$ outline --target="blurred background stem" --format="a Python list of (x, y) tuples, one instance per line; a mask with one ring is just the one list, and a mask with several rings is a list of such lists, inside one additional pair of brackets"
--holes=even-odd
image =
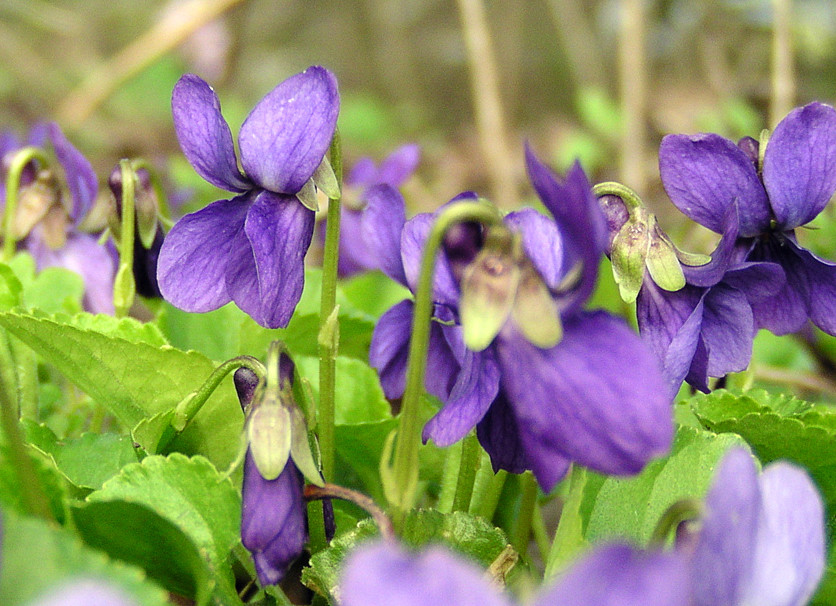
[(646, 19), (644, 0), (621, 0), (618, 59), (619, 71), (619, 80), (623, 118), (619, 159), (620, 180), (637, 192), (640, 196), (646, 193), (646, 181), (644, 148), (647, 137), (645, 120), (647, 104), (647, 68), (645, 58), (645, 25)]
[(783, 117), (793, 108), (795, 97), (795, 84), (792, 45), (792, 0), (772, 0), (773, 14), (771, 72), (771, 87), (769, 127), (774, 128)]

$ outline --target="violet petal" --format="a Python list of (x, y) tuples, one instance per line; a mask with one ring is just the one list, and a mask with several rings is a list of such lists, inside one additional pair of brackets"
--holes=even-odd
[(467, 351), (456, 382), (441, 410), (426, 423), (423, 432), (424, 443), (431, 438), (438, 447), (446, 447), (463, 438), (482, 419), (496, 397), (499, 389), (500, 370), (491, 347), (482, 352)]
[(688, 570), (683, 558), (675, 554), (659, 552), (644, 552), (623, 544), (612, 544), (598, 548), (573, 565), (552, 587), (541, 591), (533, 606), (660, 606), (687, 606), (689, 602), (689, 587)]
[(755, 466), (750, 453), (740, 448), (729, 450), (721, 462), (705, 501), (705, 510), (698, 542), (692, 560), (695, 606), (714, 606), (722, 604), (739, 604), (744, 589), (752, 573), (753, 556), (758, 529), (758, 519), (761, 514), (761, 501)]
[(285, 327), (289, 321), (301, 296), (304, 283), (304, 258), (312, 238), (315, 214), (292, 197), (261, 191), (251, 205), (245, 221), (244, 230), (252, 251), (252, 259), (240, 256), (241, 264), (230, 264), (226, 277), (227, 290), (237, 305), (261, 325), (270, 328)]
[(763, 167), (763, 179), (779, 228), (790, 230), (810, 222), (824, 209), (836, 189), (836, 109), (820, 103), (812, 103), (803, 107), (794, 109), (777, 126), (769, 139), (764, 156)]
[(379, 320), (374, 330), (372, 337), (369, 355), (370, 365), (378, 370), (381, 385), (387, 398), (396, 399), (402, 397), (405, 387), (405, 377), (409, 343), (412, 327), (414, 304), (411, 300), (405, 300), (390, 308)]
[(673, 436), (671, 401), (657, 361), (638, 336), (622, 322), (604, 312), (578, 314), (564, 324), (564, 337), (558, 345), (550, 349), (540, 349), (527, 342), (521, 335), (503, 336), (496, 344), (503, 373), (503, 385), (521, 426), (536, 434), (543, 434), (561, 445), (564, 456), (601, 472), (613, 474), (636, 474), (650, 459), (667, 451)]
[(779, 264), (785, 273), (786, 282), (775, 295), (760, 300), (752, 305), (756, 326), (760, 328), (765, 328), (777, 335), (788, 334), (800, 330), (808, 320), (811, 303), (811, 294), (808, 274), (804, 262), (797, 252), (796, 248), (778, 240), (774, 236), (765, 241), (758, 241), (747, 259), (751, 261), (764, 261)]
[(380, 604), (391, 606), (438, 606), (444, 604), (459, 606), (511, 606), (511, 602), (491, 587), (483, 577), (484, 571), (465, 559), (452, 553), (441, 547), (432, 547), (416, 553), (409, 553), (395, 543), (379, 541), (360, 546), (346, 558), (340, 582), (340, 605), (345, 606), (370, 606)]
[(490, 456), (494, 472), (502, 469), (512, 473), (522, 473), (531, 467), (526, 447), (523, 443), (519, 425), (513, 409), (505, 394), (501, 390), (486, 414), (477, 426), (477, 436), (481, 445)]
[(812, 322), (827, 334), (836, 335), (836, 266), (831, 262), (823, 260), (805, 249), (798, 247), (793, 243), (796, 255), (802, 260), (809, 288), (810, 308), (809, 314)]
[(503, 221), (513, 229), (522, 233), (523, 237), (522, 243), (526, 254), (533, 264), (548, 287), (552, 290), (556, 289), (567, 270), (563, 264), (563, 240), (555, 222), (531, 208), (527, 208), (507, 214)]
[(768, 466), (760, 477), (763, 505), (763, 513), (759, 521), (757, 544), (754, 555), (753, 575), (744, 597), (743, 603), (783, 606), (801, 606), (809, 602), (824, 572), (826, 551), (824, 527), (825, 513), (821, 498), (815, 486), (806, 472), (788, 463), (780, 462)]
[(420, 146), (416, 144), (405, 144), (397, 149), (384, 159), (381, 163), (377, 173), (375, 182), (389, 185), (396, 188), (406, 181), (413, 173), (419, 164), (421, 153)]
[(49, 136), (54, 148), (57, 157), (64, 170), (67, 183), (72, 199), (72, 206), (70, 217), (77, 225), (92, 207), (98, 192), (98, 184), (96, 175), (90, 162), (70, 143), (56, 123), (49, 123), (48, 128)]
[[(409, 288), (415, 293), (420, 275), (422, 259), (425, 245), (431, 229), (435, 220), (435, 214), (419, 214), (406, 222), (401, 233), (401, 251), (404, 273)], [(453, 278), (451, 270), (442, 248), (437, 256), (433, 285), (433, 300), (438, 303), (442, 303), (457, 309), (459, 296), (459, 289)]]
[(400, 193), (389, 185), (382, 184), (371, 187), (366, 193), (367, 205), (363, 211), (359, 236), (368, 248), (369, 252), (372, 257), (368, 262), (375, 267), (379, 267), (387, 276), (400, 283), (406, 285), (406, 279), (400, 253), (401, 232), (406, 221), (404, 200)]
[(744, 294), (722, 283), (710, 289), (704, 300), (704, 309), (701, 333), (709, 352), (707, 371), (709, 376), (720, 377), (732, 372), (742, 371), (748, 366), (751, 355), (755, 329), (751, 308)]
[(241, 193), (251, 188), (252, 184), (242, 176), (238, 168), (230, 128), (221, 114), (220, 103), (216, 94), (208, 84), (196, 75), (186, 74), (179, 79), (172, 92), (172, 109), (174, 125), (181, 148), (189, 162), (202, 177), (214, 185), (226, 190)]
[(314, 66), (283, 81), (264, 97), (252, 110), (241, 127), (239, 139), (242, 166), (247, 176), (261, 187), (276, 193), (296, 194), (311, 177), (328, 150), (334, 133), (339, 107), (339, 98), (336, 79), (332, 73), (320, 66)]
[(241, 535), (244, 546), (252, 553), (260, 582), (264, 585), (279, 583), (287, 568), (302, 551), (307, 540), (305, 506), (302, 496), (303, 478), (290, 459), (281, 473), (275, 480), (265, 480), (259, 473), (251, 454), (248, 449), (245, 461), (242, 495), (242, 516)]
[(754, 167), (748, 156), (731, 141), (714, 134), (700, 134), (695, 136), (677, 135), (668, 135), (663, 138), (659, 153), (659, 169), (665, 190), (675, 205), (686, 215), (698, 223), (717, 233), (722, 233), (725, 216), (729, 206), (737, 202), (739, 210), (740, 234), (747, 237), (756, 235), (768, 229), (771, 216), (766, 193)]
[(177, 307), (186, 311), (197, 312), (211, 311), (220, 307), (231, 300), (226, 285), (226, 274), (228, 265), (240, 256), (252, 256), (249, 247), (235, 249), (236, 234), (243, 234), (245, 217), (250, 206), (250, 197), (239, 196), (229, 200), (220, 200), (199, 211), (185, 216), (176, 223), (164, 240), (158, 260), (158, 282), (164, 298)]

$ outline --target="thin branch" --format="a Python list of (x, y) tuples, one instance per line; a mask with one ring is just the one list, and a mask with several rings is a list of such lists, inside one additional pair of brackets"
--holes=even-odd
[(644, 0), (621, 0), (621, 19), (619, 49), (619, 76), (624, 124), (622, 132), (620, 156), (620, 171), (621, 181), (627, 184), (641, 195), (645, 193), (645, 171), (644, 146), (646, 139), (646, 127), (645, 122), (647, 102), (647, 82), (645, 55), (645, 16)]
[(770, 102), (770, 127), (774, 127), (793, 108), (795, 96), (795, 86), (792, 47), (792, 0), (773, 0), (773, 25), (771, 79), (772, 92)]
[(92, 71), (76, 90), (70, 93), (57, 111), (58, 122), (70, 129), (77, 128), (122, 84), (181, 43), (197, 30), (244, 0), (189, 0), (168, 13), (150, 29), (98, 68)]
[(490, 43), (490, 34), (482, 0), (458, 0), (458, 4), (470, 67), (471, 85), (475, 108), (480, 142), (492, 184), (492, 195), (495, 205), (504, 208), (511, 208), (517, 205), (517, 192), (515, 176), (515, 156), (510, 153), (499, 86), (497, 65)]

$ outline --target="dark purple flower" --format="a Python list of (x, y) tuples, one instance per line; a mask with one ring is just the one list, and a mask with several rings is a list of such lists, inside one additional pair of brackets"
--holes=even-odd
[[(379, 235), (375, 228), (385, 224), (392, 227), (384, 235), (394, 234), (398, 239), (405, 219), (404, 201), (397, 189), (414, 171), (420, 159), (420, 147), (415, 144), (407, 144), (397, 149), (377, 166), (371, 158), (365, 157), (357, 162), (346, 178), (341, 208), (340, 233), (340, 248), (338, 266), (339, 276), (346, 277), (365, 271), (380, 269), (377, 248)], [(384, 214), (389, 218), (386, 222), (380, 221), (375, 215)]]
[[(277, 478), (265, 479), (257, 466), (250, 447), (248, 445), (244, 467), (242, 491), (242, 522), (241, 529), (242, 543), (252, 554), (259, 580), (262, 585), (271, 585), (279, 582), (291, 564), (303, 551), (308, 539), (306, 509), (303, 497), (304, 478), (289, 456)], [(258, 377), (247, 368), (240, 368), (234, 373), (235, 385), (242, 407), (249, 414), (258, 386)], [(293, 364), (285, 354), (281, 356), (280, 381), (290, 382), (293, 372)]]
[[(482, 255), (480, 230), (464, 226), (447, 239), (446, 253), (439, 256), (434, 285), (435, 320), (431, 327), (426, 388), (443, 402), (442, 410), (425, 425), (423, 436), (441, 446), (451, 445), (476, 427), (479, 439), (496, 467), (518, 473), (531, 468), (544, 490), (550, 490), (574, 461), (606, 473), (623, 474), (637, 473), (649, 459), (666, 451), (673, 436), (670, 403), (657, 361), (635, 333), (622, 322), (603, 312), (586, 312), (581, 308), (593, 290), (606, 237), (605, 223), (582, 169), (575, 165), (562, 183), (528, 150), (527, 161), (532, 183), (555, 220), (528, 209), (508, 214), (503, 222), (511, 232), (521, 235), (525, 258), (511, 311), (495, 338), (479, 352), (466, 348), (461, 323), (462, 285), (476, 263), (491, 260)], [(373, 335), (370, 360), (378, 370), (387, 398), (402, 396), (414, 303), (405, 300), (388, 311), (380, 320)], [(404, 225), (400, 247), (387, 250), (382, 264), (391, 278), (400, 279), (396, 273), (386, 269), (401, 261), (406, 284), (414, 290), (424, 245), (433, 221), (432, 215), (419, 215)], [(563, 336), (555, 346), (539, 347), (531, 342), (537, 339), (537, 323), (548, 324), (557, 320)], [(531, 310), (547, 309), (560, 319), (532, 315)], [(546, 292), (547, 304), (527, 299)]]
[(718, 233), (723, 232), (723, 220), (730, 207), (736, 203), (739, 210), (739, 234), (736, 244), (743, 250), (746, 261), (766, 261), (782, 266), (787, 279), (779, 291), (751, 305), (755, 325), (781, 335), (799, 330), (808, 319), (828, 334), (836, 334), (836, 265), (817, 257), (797, 243), (795, 229), (813, 220), (824, 208), (836, 189), (836, 110), (820, 103), (812, 103), (804, 107), (795, 109), (778, 124), (763, 151), (751, 137), (744, 139), (738, 144), (714, 134), (666, 136), (661, 143), (659, 164), (663, 184), (674, 204), (690, 218)]
[(825, 561), (824, 510), (820, 496), (808, 475), (798, 467), (782, 462), (770, 464), (759, 477), (752, 456), (743, 449), (734, 449), (723, 458), (705, 502), (705, 512), (696, 542), (688, 542), (685, 550), (690, 558), (694, 606), (742, 606), (748, 604), (767, 604), (773, 606), (798, 606), (807, 604), (823, 574)]
[(185, 75), (176, 83), (172, 97), (174, 124), (181, 147), (195, 170), (210, 183), (237, 194), (233, 199), (218, 201), (181, 219), (168, 234), (160, 252), (158, 271), (159, 286), (165, 298), (185, 311), (202, 312), (212, 310), (232, 301), (264, 327), (286, 326), (301, 295), (304, 279), (304, 258), (313, 234), (314, 212), (302, 204), (296, 195), (306, 186), (322, 162), (333, 136), (339, 107), (336, 78), (326, 69), (315, 66), (282, 82), (257, 104), (242, 125), (239, 135), (240, 160), (244, 173), (239, 170), (229, 127), (221, 115), (219, 100), (209, 85), (195, 75)]
[[(393, 542), (376, 542), (359, 547), (346, 559), (339, 587), (339, 603), (343, 606), (434, 606), (441, 604), (452, 606), (513, 606), (513, 600), (488, 583), (483, 572), (473, 563), (440, 547), (432, 547), (412, 554)], [(687, 569), (682, 559), (675, 554), (643, 553), (625, 545), (609, 545), (596, 550), (581, 560), (551, 586), (541, 590), (531, 606), (686, 606), (688, 595)]]
[[(21, 246), (32, 255), (39, 271), (49, 267), (61, 267), (75, 272), (82, 276), (85, 286), (83, 305), (89, 312), (114, 314), (113, 283), (116, 267), (115, 261), (107, 249), (99, 244), (96, 237), (79, 230), (79, 225), (92, 207), (98, 191), (97, 178), (91, 164), (69, 141), (55, 123), (42, 123), (33, 128), (25, 145), (43, 146), (49, 141), (64, 172), (69, 198), (56, 181), (54, 171), (45, 171), (34, 162), (24, 169), (18, 200), (19, 237), (24, 238)], [(14, 137), (7, 137), (4, 144), (2, 194), (5, 202), (5, 174), (13, 154), (19, 150)]]
[(733, 206), (727, 216), (723, 235), (708, 264), (700, 266), (681, 265), (687, 282), (684, 287), (673, 292), (662, 289), (647, 275), (644, 280), (636, 302), (636, 311), (640, 333), (660, 360), (671, 391), (674, 395), (684, 380), (699, 390), (708, 392), (708, 377), (719, 377), (744, 370), (749, 365), (756, 328), (752, 307), (776, 293), (784, 284), (784, 274), (780, 267), (772, 263), (743, 261), (736, 243), (738, 236), (737, 215)]

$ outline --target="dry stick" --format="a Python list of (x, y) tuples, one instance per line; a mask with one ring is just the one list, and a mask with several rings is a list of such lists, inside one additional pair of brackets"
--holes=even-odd
[(579, 88), (586, 86), (605, 88), (607, 83), (607, 77), (605, 65), (600, 50), (600, 38), (596, 35), (585, 14), (587, 9), (582, 3), (563, 0), (550, 0), (548, 3), (555, 26), (555, 30), (562, 50), (566, 54), (575, 85)]
[(308, 501), (335, 498), (352, 502), (369, 513), (384, 538), (389, 539), (394, 537), (394, 530), (391, 521), (384, 511), (368, 496), (353, 490), (337, 485), (326, 483), (321, 487), (309, 484), (304, 487), (304, 499)]
[(174, 9), (133, 42), (89, 74), (79, 87), (69, 94), (57, 111), (57, 120), (68, 128), (78, 128), (95, 110), (105, 100), (123, 83), (185, 40), (191, 34), (243, 0), (191, 0)]
[(795, 89), (792, 47), (792, 0), (772, 0), (774, 14), (773, 25), (771, 74), (770, 127), (774, 127), (793, 107), (795, 95)]
[(644, 46), (645, 30), (645, 19), (644, 0), (621, 0), (621, 25), (619, 33), (619, 74), (623, 123), (620, 154), (620, 180), (641, 195), (645, 194), (644, 145), (646, 138), (645, 118), (647, 101), (646, 70)]
[(517, 204), (517, 190), (515, 182), (515, 157), (510, 153), (499, 87), (496, 62), (491, 49), (489, 32), (482, 0), (458, 0), (458, 4), (470, 67), (470, 76), (480, 142), (492, 184), (492, 197), (496, 205), (503, 208), (511, 208)]
[(755, 379), (775, 384), (786, 385), (809, 391), (824, 393), (832, 395), (836, 394), (836, 383), (833, 381), (813, 373), (796, 370), (790, 370), (760, 363), (751, 365), (750, 371)]

